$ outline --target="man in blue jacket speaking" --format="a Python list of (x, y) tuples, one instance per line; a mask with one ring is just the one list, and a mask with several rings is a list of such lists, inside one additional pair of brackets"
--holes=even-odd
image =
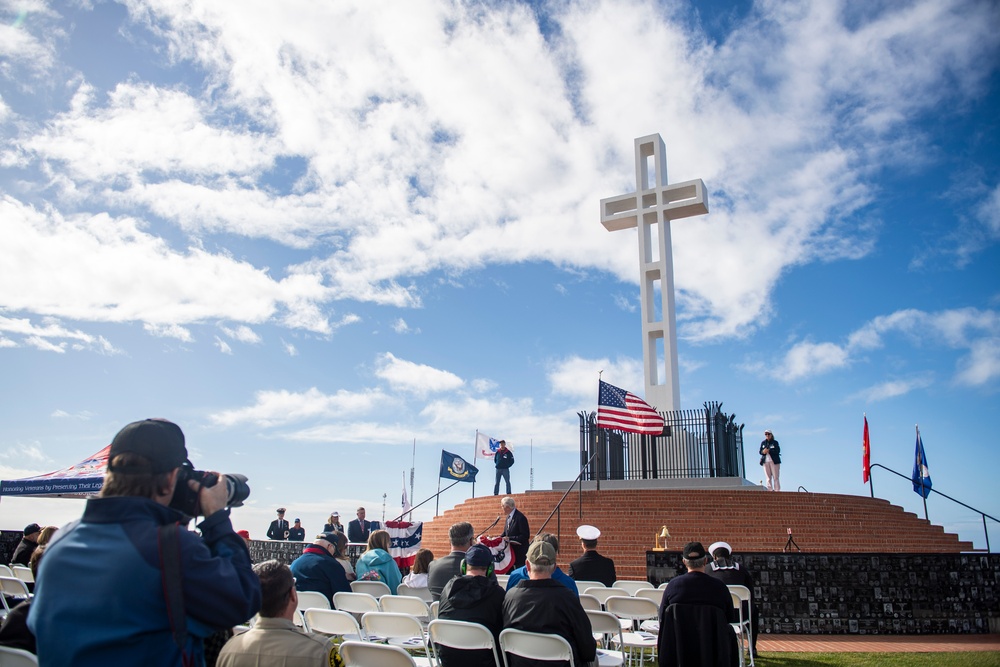
[(227, 484), (222, 481), (208, 488), (191, 479), (185, 482), (198, 499), (196, 513), (206, 518), (198, 526), (201, 536), (186, 530), (187, 515), (170, 506), (182, 466), (189, 466), (183, 433), (177, 425), (165, 420), (149, 419), (126, 425), (112, 440), (103, 488), (98, 498), (88, 500), (82, 518), (61, 529), (49, 545), (39, 570), (28, 625), (36, 637), (40, 665), (83, 667), (117, 665), (173, 666), (205, 664), (202, 638), (250, 619), (261, 607), (261, 591), (245, 542), (234, 531), (229, 517)]

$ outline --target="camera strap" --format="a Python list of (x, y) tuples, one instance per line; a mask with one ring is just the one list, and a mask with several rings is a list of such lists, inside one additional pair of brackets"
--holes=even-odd
[[(178, 523), (171, 523), (158, 527), (159, 554), (162, 574), (162, 582), (167, 610), (174, 641), (183, 653), (187, 636), (180, 562), (181, 557), (180, 552), (179, 535), (180, 527)], [(183, 662), (187, 665), (187, 660), (182, 658)]]

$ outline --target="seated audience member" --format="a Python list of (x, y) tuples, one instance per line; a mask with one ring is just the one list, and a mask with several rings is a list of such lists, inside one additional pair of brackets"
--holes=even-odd
[(707, 605), (716, 606), (723, 610), (731, 622), (735, 620), (732, 599), (726, 584), (706, 573), (707, 552), (700, 542), (689, 542), (682, 551), (682, 560), (688, 572), (670, 580), (664, 592), (659, 614), (661, 621), (665, 610), (669, 605), (677, 603), (682, 604)]
[(367, 549), (356, 562), (356, 574), (358, 580), (378, 580), (388, 585), (391, 593), (396, 594), (397, 588), (402, 579), (401, 573), (398, 566), (389, 553), (391, 541), (389, 533), (384, 530), (377, 530), (372, 532), (368, 539)]
[(32, 523), (24, 528), (22, 538), (17, 545), (11, 560), (11, 564), (16, 564), (28, 566), (33, 552), (38, 546), (38, 541), (40, 536), (41, 528), (37, 523)]
[[(441, 595), (438, 618), (478, 623), (491, 630), (499, 655), (499, 634), (503, 628), (503, 602), (505, 593), (495, 580), (487, 577), (492, 571), (494, 561), (492, 553), (488, 547), (477, 543), (468, 549), (464, 557), (465, 573), (453, 578), (445, 585)], [(441, 646), (438, 649), (442, 667), (491, 667), (495, 665), (492, 652), (487, 650), (473, 652)]]
[(58, 530), (58, 527), (54, 526), (46, 526), (40, 531), (38, 541), (38, 545), (42, 546), (47, 544)]
[(617, 579), (615, 565), (612, 559), (597, 553), (597, 541), (601, 534), (600, 530), (593, 526), (587, 525), (581, 525), (576, 532), (580, 538), (583, 555), (570, 563), (568, 570), (569, 576), (575, 580), (584, 581), (598, 581), (610, 588)]
[(251, 629), (230, 639), (223, 648), (216, 663), (217, 667), (256, 667), (267, 665), (328, 667), (343, 665), (337, 649), (328, 637), (304, 632), (295, 626), (293, 619), (297, 609), (298, 597), (292, 573), (289, 567), (275, 560), (268, 560), (253, 567), (259, 577), (263, 597), (259, 617)]
[(409, 574), (404, 577), (402, 582), (411, 588), (428, 588), (428, 569), (430, 564), (433, 560), (433, 553), (427, 549), (419, 549), (415, 555), (413, 565)]
[[(573, 651), (575, 665), (583, 665), (596, 661), (596, 644), (589, 619), (580, 602), (579, 597), (566, 587), (551, 577), (556, 568), (556, 552), (547, 540), (535, 540), (528, 548), (526, 562), (529, 578), (506, 592), (503, 604), (504, 627), (539, 633), (556, 634), (567, 640)], [(536, 664), (532, 661), (511, 654), (509, 665), (515, 667)]]
[(337, 560), (344, 568), (348, 581), (352, 581), (356, 580), (356, 576), (354, 568), (350, 560), (347, 556), (348, 540), (345, 534), (341, 531), (332, 531), (337, 534), (336, 557)]
[(706, 573), (728, 585), (741, 585), (747, 587), (751, 593), (751, 599), (749, 603), (743, 601), (743, 615), (746, 619), (752, 608), (750, 633), (752, 653), (755, 657), (757, 653), (756, 646), (759, 620), (757, 610), (756, 602), (753, 598), (754, 581), (750, 572), (732, 559), (732, 548), (728, 543), (720, 541), (712, 544), (708, 549), (714, 560), (707, 565)]
[(295, 586), (298, 591), (311, 591), (320, 592), (329, 599), (333, 609), (333, 595), (337, 592), (350, 592), (351, 588), (342, 566), (336, 559), (336, 545), (337, 535), (333, 533), (325, 533), (316, 537), (312, 544), (306, 547), (301, 555), (291, 563), (290, 570), (295, 579)]
[(464, 560), (466, 552), (474, 543), (475, 536), (473, 526), (467, 522), (459, 522), (452, 525), (449, 530), (449, 540), (452, 551), (447, 555), (431, 562), (428, 569), (428, 588), (434, 601), (440, 600), (441, 593), (446, 583), (456, 576), (461, 575), (461, 565)]
[[(565, 573), (557, 566), (551, 575), (551, 578), (565, 586), (577, 595), (580, 595), (575, 581)], [(528, 578), (527, 565), (510, 571), (506, 588), (509, 591), (520, 583)], [(542, 533), (534, 538), (533, 542), (540, 541), (544, 541), (551, 545), (557, 555), (559, 551), (559, 540), (557, 536), (549, 533)]]
[(289, 530), (287, 539), (290, 541), (297, 541), (299, 542), (304, 541), (305, 533), (305, 529), (302, 527), (300, 518), (296, 518), (293, 525)]
[[(33, 598), (29, 598), (15, 605), (3, 620), (0, 630), (0, 645), (36, 653), (36, 640), (27, 625), (27, 618)], [(39, 563), (46, 549), (46, 545), (40, 545), (33, 551), (29, 564), (33, 577), (37, 575)]]

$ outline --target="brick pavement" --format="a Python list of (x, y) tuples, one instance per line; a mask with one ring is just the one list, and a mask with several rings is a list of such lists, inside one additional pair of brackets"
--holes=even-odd
[(816, 635), (773, 635), (761, 634), (758, 639), (758, 651), (765, 652), (884, 652), (900, 653), (913, 652), (1000, 651), (1000, 634), (960, 635), (891, 635), (872, 636)]

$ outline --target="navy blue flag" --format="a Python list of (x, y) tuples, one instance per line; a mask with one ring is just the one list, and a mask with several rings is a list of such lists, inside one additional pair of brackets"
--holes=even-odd
[(914, 492), (926, 499), (931, 491), (932, 483), (926, 457), (919, 430), (917, 428), (916, 437), (915, 458), (913, 470), (911, 477)]
[(479, 471), (476, 467), (470, 464), (461, 457), (443, 450), (440, 467), (440, 477), (459, 481), (470, 482), (474, 482), (476, 475)]

